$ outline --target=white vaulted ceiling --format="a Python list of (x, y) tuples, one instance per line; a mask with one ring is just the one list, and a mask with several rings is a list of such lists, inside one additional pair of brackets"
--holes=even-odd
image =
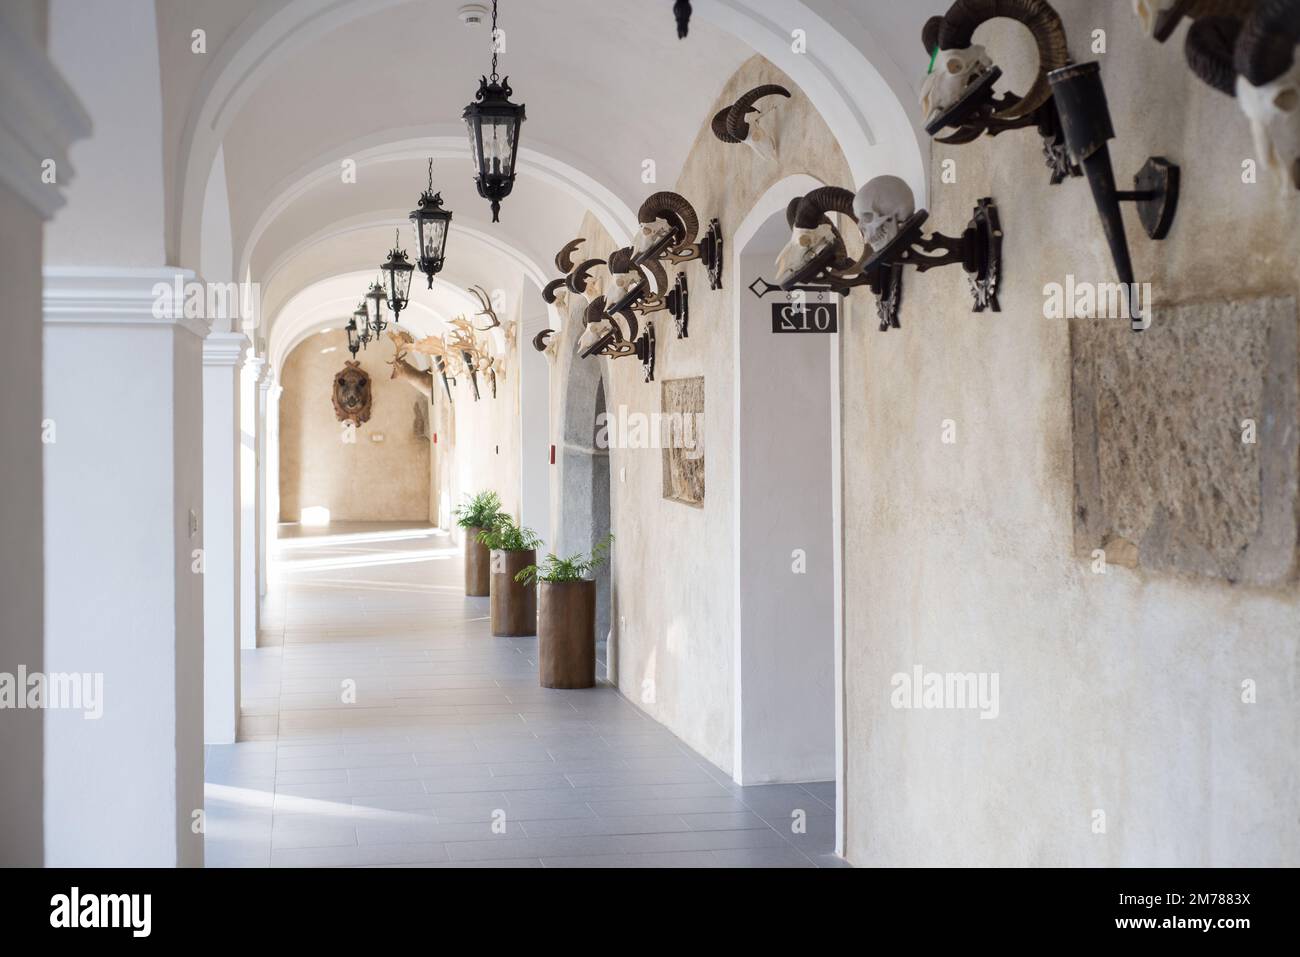
[[(272, 331), (283, 313), (303, 309), (302, 293), (340, 276), (373, 274), (402, 226), (402, 244), (413, 253), (415, 244), (406, 218), (426, 183), (426, 156), (435, 158), (434, 184), (455, 214), (443, 278), (447, 287), (526, 290), (551, 278), (553, 253), (575, 234), (586, 211), (594, 214), (617, 241), (626, 241), (637, 205), (653, 189), (671, 188), (718, 92), (739, 65), (758, 50), (787, 71), (838, 125), (854, 172), (877, 165), (882, 142), (889, 151), (913, 133), (903, 107), (911, 80), (892, 58), (905, 39), (864, 30), (858, 0), (698, 0), (689, 38), (678, 40), (668, 0), (499, 0), (506, 45), (499, 68), (527, 108), (516, 186), (493, 225), (488, 204), (476, 194), (461, 113), (490, 62), (488, 26), (466, 27), (457, 16), (461, 0), (158, 0), (169, 260), (175, 263), (230, 262), (236, 278), (249, 277), (263, 287), (263, 320)], [(229, 200), (229, 255), (199, 254), (217, 231), (202, 229), (210, 178), (223, 164)], [(894, 28), (895, 4), (870, 0), (872, 22)], [(902, 167), (923, 188), (920, 153), (912, 142)], [(790, 38), (794, 29), (808, 32), (808, 52), (792, 56)], [(193, 52), (194, 30), (206, 31), (206, 53)], [(411, 300), (431, 296), (417, 273)], [(356, 163), (356, 182), (344, 182), (343, 163)], [(448, 311), (435, 295), (428, 303), (431, 317)], [(856, 50), (839, 33), (864, 37)]]

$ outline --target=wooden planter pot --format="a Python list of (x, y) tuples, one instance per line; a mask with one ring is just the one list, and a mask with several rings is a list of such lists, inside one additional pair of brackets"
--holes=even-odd
[(589, 688), (595, 685), (596, 646), (595, 627), (596, 581), (584, 580), (572, 582), (540, 582), (539, 587), (540, 614), (538, 624), (538, 653), (540, 686), (548, 688)]
[(535, 636), (537, 625), (537, 587), (535, 582), (524, 584), (515, 581), (515, 574), (536, 562), (536, 550), (529, 549), (516, 551), (491, 551), (491, 567), (490, 609), (492, 635), (498, 637)]
[(482, 528), (476, 527), (468, 527), (463, 529), (465, 534), (464, 551), (465, 595), (472, 597), (488, 597), (490, 592), (490, 550), (477, 539)]

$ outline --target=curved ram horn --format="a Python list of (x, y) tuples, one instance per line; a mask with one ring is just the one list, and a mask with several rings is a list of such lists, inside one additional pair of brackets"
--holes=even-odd
[(1170, 37), (1184, 18), (1194, 19), (1226, 17), (1231, 19), (1244, 20), (1251, 12), (1255, 4), (1255, 0), (1176, 0), (1170, 8), (1156, 17), (1153, 35), (1158, 42), (1163, 43)]
[(599, 259), (588, 259), (579, 264), (567, 277), (567, 285), (571, 292), (582, 294), (585, 290), (586, 283), (589, 278), (588, 273), (594, 267), (605, 264), (605, 260)]
[(1070, 61), (1065, 30), (1059, 15), (1045, 0), (956, 0), (943, 19), (938, 38), (939, 49), (968, 49), (973, 35), (978, 27), (989, 20), (1001, 17), (1017, 20), (1031, 31), (1036, 41), (1038, 52), (1038, 72), (1033, 85), (1023, 98), (1004, 109), (993, 114), (996, 119), (1012, 120), (1028, 116), (1044, 104), (1052, 95), (1047, 75), (1051, 71), (1068, 65)]
[(584, 325), (589, 325), (594, 322), (602, 321), (605, 317), (605, 296), (598, 296), (589, 303), (584, 313)]
[(545, 301), (549, 304), (555, 304), (556, 300), (555, 293), (561, 288), (567, 286), (567, 277), (561, 277), (550, 282), (543, 288), (542, 295)]
[(663, 296), (667, 291), (668, 280), (666, 271), (662, 263), (657, 260), (650, 260), (638, 266), (644, 277), (647, 273), (654, 278), (655, 296)]
[(743, 142), (743, 137), (737, 139), (728, 131), (727, 124), (728, 115), (731, 107), (727, 106), (717, 112), (712, 119), (710, 125), (712, 131), (716, 138), (722, 142), (731, 144)]
[(624, 247), (610, 253), (608, 259), (608, 267), (611, 273), (615, 273), (619, 274), (631, 272), (633, 268), (632, 262), (633, 252), (632, 247)]
[(843, 188), (826, 186), (815, 189), (804, 196), (803, 202), (808, 204), (820, 215), (833, 211), (854, 218), (853, 208), (854, 192)]
[(930, 56), (934, 54), (939, 44), (939, 36), (944, 17), (932, 16), (923, 24), (922, 37), (926, 55)]
[(1295, 48), (1300, 39), (1300, 0), (1260, 0), (1254, 10), (1246, 19), (1236, 44), (1234, 64), (1236, 71), (1254, 86), (1258, 87), (1274, 81), (1289, 70), (1294, 62)]
[(1233, 60), (1233, 51), (1242, 27), (1241, 21), (1223, 17), (1209, 17), (1194, 22), (1187, 33), (1184, 48), (1185, 58), (1192, 72), (1210, 86), (1230, 96), (1235, 97), (1236, 73)]
[(650, 223), (657, 219), (666, 219), (676, 224), (680, 236), (674, 246), (686, 245), (694, 242), (699, 228), (699, 219), (692, 205), (678, 193), (667, 191), (661, 191), (653, 194), (645, 200), (638, 211), (638, 222), (643, 224)]
[(788, 98), (792, 95), (789, 90), (777, 84), (764, 84), (748, 90), (728, 110), (726, 124), (728, 134), (739, 142), (748, 138), (750, 130), (745, 118), (754, 108), (754, 103), (763, 96), (780, 95)]
[(545, 328), (532, 338), (532, 344), (536, 351), (540, 352), (544, 352), (548, 345), (547, 338), (555, 333), (553, 329)]
[(581, 236), (572, 240), (563, 247), (556, 255), (554, 261), (559, 271), (565, 275), (572, 271), (574, 265), (572, 255), (575, 250), (585, 241)]

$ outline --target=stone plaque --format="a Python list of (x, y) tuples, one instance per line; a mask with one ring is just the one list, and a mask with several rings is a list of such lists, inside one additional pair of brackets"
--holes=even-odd
[(696, 377), (687, 379), (667, 380), (661, 383), (663, 419), (661, 433), (663, 464), (663, 497), (669, 500), (703, 508), (705, 484), (704, 433), (704, 378)]
[(1071, 326), (1075, 549), (1080, 558), (1091, 559), (1096, 548), (1105, 550), (1107, 562), (1262, 587), (1292, 581), (1297, 570), (1298, 487), (1300, 436), (1296, 300), (1287, 296), (1153, 308), (1151, 328), (1137, 334), (1115, 320), (1075, 320)]

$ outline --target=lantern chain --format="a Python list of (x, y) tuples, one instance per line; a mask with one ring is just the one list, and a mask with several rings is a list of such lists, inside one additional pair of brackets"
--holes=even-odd
[(497, 0), (493, 0), (492, 5), (492, 12), (491, 39), (492, 49), (491, 82), (496, 83), (498, 79), (498, 73), (497, 69), (499, 44), (497, 28)]

